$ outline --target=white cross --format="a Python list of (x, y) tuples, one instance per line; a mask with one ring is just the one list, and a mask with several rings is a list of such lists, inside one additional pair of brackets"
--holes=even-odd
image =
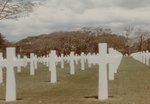
[(71, 75), (75, 74), (75, 70), (74, 59), (74, 52), (71, 52), (70, 55), (70, 74), (73, 74)]
[[(92, 56), (91, 53), (88, 53), (86, 57), (87, 57), (87, 61), (88, 61), (88, 57), (91, 57)], [(91, 63), (88, 63), (88, 67), (91, 68), (92, 64), (91, 66)]]
[(85, 60), (84, 57), (84, 53), (82, 52), (80, 57), (81, 59), (81, 70), (85, 70), (85, 62), (84, 64)]
[(34, 55), (33, 60), (34, 58), (34, 68), (37, 69), (37, 64), (38, 60), (37, 59), (37, 55)]
[(150, 54), (147, 50), (146, 52), (140, 52), (132, 53), (131, 55), (134, 59), (139, 61), (144, 64), (149, 65), (150, 55)]
[(61, 68), (64, 69), (64, 56), (65, 55), (61, 54), (61, 61), (60, 59), (61, 63)]
[(2, 71), (3, 68), (1, 63), (3, 63), (1, 61), (3, 61), (3, 57), (1, 52), (0, 55), (0, 84), (3, 83), (3, 69)]
[(78, 64), (79, 57), (76, 53), (75, 58), (75, 63)]
[(11, 47), (12, 48), (6, 48), (6, 59), (3, 60), (1, 64), (3, 67), (6, 67), (6, 102), (13, 101), (17, 100), (16, 99), (16, 83), (15, 74), (14, 67), (20, 66), (24, 66), (24, 62), (23, 61), (25, 60), (18, 60), (16, 57), (16, 52), (15, 48)]
[(56, 68), (56, 64), (57, 58), (56, 51), (55, 50), (51, 50), (51, 52), (49, 56), (50, 59), (49, 60), (50, 64), (49, 62), (49, 69), (51, 73), (50, 74), (50, 78), (51, 82), (50, 80), (51, 83), (56, 83), (57, 81), (57, 77)]
[[(21, 72), (21, 66), (17, 66), (17, 71), (20, 72)], [(21, 58), (21, 56), (19, 55), (17, 55), (18, 60), (22, 59)]]
[[(114, 80), (114, 74), (117, 73), (117, 70), (119, 66), (122, 58), (122, 54), (118, 52), (112, 48), (109, 48), (109, 56), (112, 57), (114, 62), (113, 63), (109, 63), (109, 80)], [(117, 56), (117, 57), (114, 57), (114, 56)], [(120, 56), (119, 55), (120, 55)], [(119, 56), (119, 57), (118, 57)]]
[(30, 66), (30, 75), (34, 75), (35, 73), (34, 60), (34, 53), (30, 53), (30, 60), (29, 58)]
[(108, 87), (107, 72), (107, 64), (112, 63), (117, 63), (119, 62), (115, 62), (113, 59), (117, 57), (121, 57), (121, 55), (115, 56), (109, 56), (107, 53), (107, 44), (105, 43), (101, 43), (97, 46), (99, 46), (99, 54), (94, 56), (93, 58), (92, 56), (88, 58), (88, 62), (91, 63), (95, 63), (99, 65), (99, 78), (98, 83), (99, 81), (98, 86), (98, 98), (99, 100), (103, 100), (108, 99)]
[(147, 50), (145, 54), (146, 58), (145, 56), (146, 60), (146, 65), (149, 65), (150, 55), (150, 54)]

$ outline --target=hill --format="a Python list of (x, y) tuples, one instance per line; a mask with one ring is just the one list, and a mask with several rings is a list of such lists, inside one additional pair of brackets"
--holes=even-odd
[(109, 33), (104, 33), (100, 35), (95, 35), (85, 31), (73, 31), (69, 32), (56, 32), (49, 34), (43, 34), (38, 36), (28, 37), (26, 38), (21, 40), (15, 44), (17, 47), (17, 52), (22, 54), (23, 55), (28, 55), (32, 52), (37, 54), (38, 55), (44, 55), (48, 54), (50, 50), (56, 50), (58, 55), (61, 53), (68, 54), (71, 52), (69, 51), (74, 51), (75, 53), (80, 54), (81, 52), (85, 52), (85, 53), (89, 52), (94, 53), (92, 52), (97, 52), (98, 50), (97, 44), (101, 42), (107, 42), (109, 47), (113, 47), (124, 53), (125, 53), (126, 47), (125, 45), (126, 39), (124, 36), (121, 36)]

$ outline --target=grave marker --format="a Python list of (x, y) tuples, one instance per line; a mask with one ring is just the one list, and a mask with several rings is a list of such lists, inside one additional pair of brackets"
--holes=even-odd
[(51, 50), (51, 52), (49, 56), (50, 60), (49, 69), (51, 73), (50, 74), (50, 82), (52, 83), (56, 83), (57, 82), (57, 78), (56, 67), (56, 59), (57, 61), (56, 57), (57, 59), (56, 51), (55, 50)]
[(147, 50), (146, 53), (146, 58), (145, 56), (146, 60), (146, 65), (149, 65), (150, 55), (150, 54)]
[(102, 43), (100, 44), (99, 45), (99, 50), (100, 56), (99, 57), (103, 59), (104, 59), (103, 61), (99, 62), (99, 80), (98, 78), (99, 83), (97, 84), (99, 84), (98, 91), (98, 98), (99, 100), (103, 100), (108, 99), (108, 88), (107, 73), (107, 62), (105, 60), (106, 57), (107, 53), (107, 44), (106, 43)]
[(81, 56), (81, 70), (85, 70), (85, 65), (84, 60), (85, 62), (84, 57), (84, 53), (82, 51), (80, 58)]
[(6, 52), (7, 62), (6, 77), (6, 100), (7, 102), (11, 101), (15, 101), (16, 99), (16, 81), (15, 76), (14, 65), (14, 61), (16, 60), (15, 57), (16, 59), (15, 52), (16, 51), (15, 48), (6, 48)]
[(0, 55), (0, 84), (3, 83), (3, 69), (2, 71), (3, 68), (1, 63), (3, 63), (1, 61), (3, 61), (3, 57), (1, 52)]
[(71, 52), (70, 55), (70, 74), (73, 74), (71, 75), (75, 74), (75, 70), (74, 59), (74, 52)]
[[(17, 72), (19, 72), (20, 74), (21, 70), (21, 66), (17, 66)], [(18, 60), (22, 59), (21, 58), (21, 56), (19, 55), (17, 55)]]
[[(112, 63), (114, 63), (119, 64), (121, 60), (122, 56), (121, 54), (117, 54), (114, 56), (110, 55), (110, 57), (107, 53), (107, 44), (105, 43), (101, 43), (97, 46), (99, 46), (99, 54), (97, 55), (92, 56), (88, 58), (88, 63), (98, 64), (99, 66), (99, 73), (98, 77), (99, 75), (98, 82), (99, 82), (98, 85), (98, 99), (100, 100), (104, 100), (108, 99), (108, 87), (107, 72), (107, 64)], [(118, 58), (116, 57), (120, 57), (118, 59), (120, 60), (116, 60), (114, 62), (114, 59)]]
[(37, 69), (37, 55), (34, 55), (33, 59), (34, 57), (34, 68)]
[(30, 75), (34, 75), (35, 74), (34, 61), (34, 53), (30, 53)]
[(64, 69), (64, 56), (65, 55), (61, 54), (61, 61), (60, 59), (61, 63), (61, 68)]

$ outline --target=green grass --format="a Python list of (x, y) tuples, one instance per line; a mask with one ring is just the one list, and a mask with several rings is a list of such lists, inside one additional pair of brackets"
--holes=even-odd
[(80, 64), (76, 66), (76, 74), (74, 75), (70, 75), (69, 73), (69, 69), (68, 64), (65, 64), (65, 69), (60, 69), (60, 64), (58, 64), (57, 68), (58, 82), (55, 84), (50, 83), (49, 80), (49, 74), (50, 74), (47, 67), (41, 64), (38, 64), (38, 68), (36, 71), (35, 76), (30, 76), (29, 73), (29, 66), (23, 69), (21, 73), (17, 73), (16, 75), (17, 83), (17, 99), (21, 99), (14, 102), (7, 103), (3, 100), (5, 97), (5, 83), (0, 85), (0, 104), (148, 104), (150, 101), (150, 66), (147, 66), (142, 64), (137, 61), (136, 61), (129, 57), (124, 57), (120, 66), (118, 72), (115, 76), (115, 80), (114, 81), (110, 81), (108, 82), (109, 88), (109, 99), (104, 101), (98, 101), (97, 99), (98, 81), (98, 67), (97, 65), (92, 67), (93, 68), (86, 68), (83, 72), (80, 68)]

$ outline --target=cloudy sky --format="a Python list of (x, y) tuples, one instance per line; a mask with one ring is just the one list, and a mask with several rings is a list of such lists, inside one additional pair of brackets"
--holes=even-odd
[(32, 36), (46, 33), (50, 33), (54, 31), (71, 30), (76, 30), (86, 26), (97, 26), (111, 28), (116, 33), (122, 33), (123, 27), (127, 25), (139, 26), (143, 28), (150, 28), (150, 0), (45, 0), (45, 3), (41, 0), (44, 4), (37, 7), (35, 7), (33, 12), (27, 17), (20, 18), (17, 20), (6, 20), (0, 21), (0, 32), (5, 35), (6, 38), (11, 41), (17, 41), (28, 36)]

